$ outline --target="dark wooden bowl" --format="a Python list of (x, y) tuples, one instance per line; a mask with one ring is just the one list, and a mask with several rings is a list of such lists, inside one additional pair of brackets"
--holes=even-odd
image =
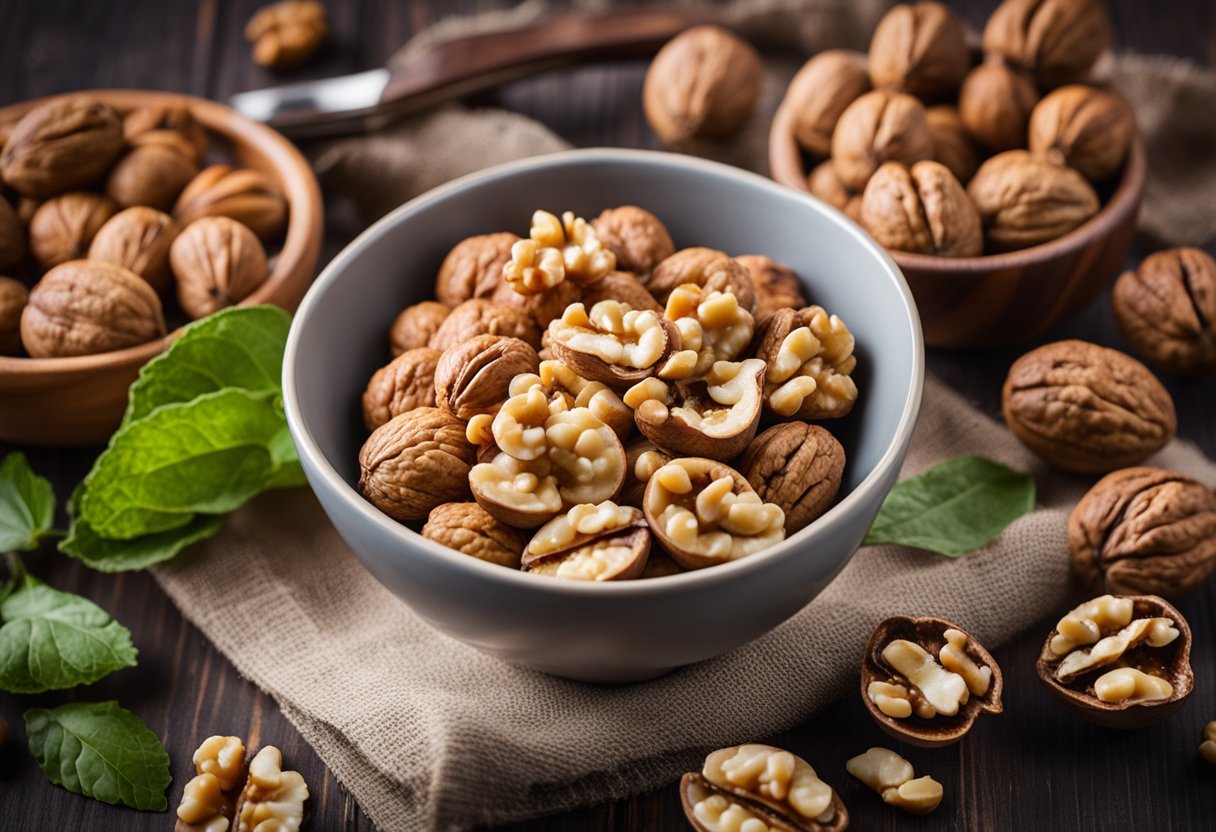
[[(926, 345), (947, 348), (977, 348), (1013, 344), (1032, 340), (1090, 303), (1122, 269), (1133, 240), (1146, 174), (1145, 152), (1140, 136), (1135, 137), (1119, 182), (1099, 212), (1083, 225), (1056, 240), (1013, 252), (966, 258), (953, 258), (889, 251), (906, 278), (918, 306)], [(793, 188), (809, 193), (803, 155), (793, 135), (791, 113), (780, 107), (770, 128), (769, 160), (772, 179)]]
[[(110, 353), (64, 358), (0, 357), (0, 440), (22, 444), (60, 446), (88, 445), (105, 441), (119, 423), (126, 406), (128, 388), (144, 363), (166, 348), (177, 333), (171, 333), (165, 338)], [(298, 305), (313, 277), (320, 250), (323, 226), (323, 206), (319, 187), (308, 162), (293, 145), (272, 129), (244, 118), (226, 106), (200, 98), (163, 92), (124, 90), (91, 90), (83, 92), (122, 111), (171, 101), (188, 106), (197, 120), (214, 136), (229, 144), (233, 164), (262, 171), (281, 188), (289, 205), (288, 229), (267, 280), (242, 305), (272, 303), (291, 311)], [(8, 121), (51, 99), (43, 98), (0, 108), (0, 122)]]

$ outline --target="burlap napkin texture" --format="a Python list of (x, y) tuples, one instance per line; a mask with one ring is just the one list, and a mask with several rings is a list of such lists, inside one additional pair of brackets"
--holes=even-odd
[[(354, 559), (307, 490), (267, 495), (229, 518), (223, 534), (155, 572), (159, 581), (181, 609), (249, 679), (270, 693), (381, 830), (459, 829), (520, 819), (639, 792), (671, 781), (713, 747), (765, 737), (802, 720), (853, 687), (863, 642), (876, 622), (891, 614), (939, 614), (966, 626), (991, 648), (1068, 601), (1069, 587), (1065, 533), (1067, 515), (1085, 483), (1048, 470), (999, 425), (930, 377), (905, 476), (957, 454), (980, 453), (1037, 476), (1040, 506), (980, 552), (955, 560), (893, 546), (863, 549), (819, 598), (769, 635), (732, 653), (642, 685), (607, 687), (573, 683), (505, 665), (434, 632), (378, 584)], [(352, 196), (371, 217), (440, 182), (488, 164), (563, 148), (566, 144), (537, 123), (508, 112), (448, 107), (376, 135), (338, 142), (320, 150), (316, 161), (328, 188)], [(1216, 79), (1188, 65), (1167, 60), (1125, 57), (1114, 64), (1116, 82), (1133, 100), (1150, 145), (1151, 173), (1142, 226), (1165, 241), (1202, 242), (1216, 230), (1216, 156)], [(840, 0), (768, 0), (731, 13), (731, 21), (759, 43), (796, 43), (806, 54), (829, 45), (862, 46), (883, 3)], [(1150, 461), (1216, 483), (1216, 467), (1191, 445), (1176, 441)], [(763, 117), (733, 146), (706, 147), (705, 151), (763, 171)], [(504, 17), (451, 23), (424, 37), (431, 39), (535, 17), (545, 8), (534, 0)], [(794, 63), (772, 63), (765, 107), (770, 112)]]

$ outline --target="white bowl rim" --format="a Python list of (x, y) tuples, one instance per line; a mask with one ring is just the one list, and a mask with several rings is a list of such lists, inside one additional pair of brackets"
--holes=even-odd
[[(585, 148), (557, 152), (499, 164), (463, 176), (432, 189), (397, 207), (366, 229), (331, 260), (308, 289), (293, 318), (283, 361), (283, 404), (297, 450), (347, 506), (367, 522), (421, 551), (424, 558), (443, 558), (443, 564), (485, 579), (501, 581), (505, 585), (556, 596), (621, 598), (643, 596), (729, 581), (741, 573), (761, 569), (771, 562), (796, 555), (797, 551), (813, 546), (827, 528), (877, 490), (915, 429), (923, 392), (925, 364), (924, 344), (919, 315), (909, 286), (894, 259), (865, 232), (842, 213), (813, 196), (796, 191), (757, 174), (725, 164), (677, 153), (621, 148)], [(869, 474), (843, 499), (805, 528), (772, 547), (745, 558), (711, 567), (641, 580), (592, 582), (546, 579), (456, 552), (427, 538), (382, 513), (344, 480), (321, 452), (300, 411), (294, 372), (300, 346), (302, 322), (308, 317), (362, 246), (390, 232), (401, 216), (422, 211), (453, 194), (499, 178), (552, 167), (598, 162), (635, 163), (675, 167), (735, 181), (744, 186), (767, 191), (784, 199), (802, 200), (828, 216), (842, 231), (858, 240), (884, 263), (904, 304), (913, 339), (912, 376), (895, 435)]]

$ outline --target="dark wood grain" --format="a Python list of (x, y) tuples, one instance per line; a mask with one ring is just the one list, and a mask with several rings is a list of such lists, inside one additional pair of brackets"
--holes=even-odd
[[(859, 702), (849, 698), (771, 740), (804, 754), (839, 788), (858, 830), (1205, 830), (1216, 825), (1216, 770), (1204, 766), (1196, 752), (1201, 726), (1216, 715), (1216, 654), (1203, 640), (1216, 630), (1216, 580), (1177, 603), (1196, 633), (1196, 693), (1180, 713), (1163, 725), (1125, 734), (1093, 727), (1066, 712), (1035, 679), (1032, 666), (1049, 621), (1035, 626), (994, 654), (1004, 669), (1006, 714), (987, 718), (959, 746), (937, 751), (902, 749), (918, 768), (944, 782), (947, 799), (935, 815), (919, 820), (897, 813), (843, 773), (843, 761), (872, 744), (890, 744)], [(132, 630), (141, 663), (82, 690), (38, 696), (0, 695), (0, 713), (16, 734), (0, 754), (0, 830), (167, 830), (170, 817), (102, 805), (50, 786), (24, 749), (20, 715), (24, 708), (114, 697), (146, 720), (170, 752), (175, 780), (169, 796), (174, 804), (191, 769), (190, 756), (200, 739), (217, 732), (245, 733), (252, 743), (274, 743), (311, 784), (312, 830), (370, 830), (371, 824), (268, 697), (243, 680), (144, 574), (100, 576), (49, 550), (26, 559), (34, 572), (57, 587), (83, 594), (110, 610)], [(258, 2), (128, 0), (124, 4), (66, 0), (0, 2), (0, 104), (93, 85), (170, 89), (219, 98), (278, 80), (251, 62), (240, 30)], [(515, 83), (479, 100), (509, 107), (539, 119), (577, 145), (659, 146), (641, 116), (642, 61), (547, 74)], [(290, 76), (297, 80), (379, 66), (409, 35), (441, 16), (508, 5), (494, 2), (330, 1), (335, 41), (318, 62)], [(1145, 52), (1170, 52), (1216, 65), (1216, 5), (1209, 0), (1111, 0), (1118, 46)], [(674, 784), (643, 796), (509, 827), (513, 830), (671, 830), (685, 828)], [(981, 353), (930, 353), (929, 367), (990, 413), (998, 413), (1001, 380), (1021, 347)], [(1179, 411), (1182, 434), (1216, 457), (1216, 380), (1169, 383)], [(1040, 341), (1076, 336), (1123, 348), (1105, 296)], [(69, 452), (29, 450), (34, 466), (52, 479), (62, 499), (87, 470), (98, 449)], [(323, 261), (359, 230), (338, 212), (330, 221)], [(972, 24), (980, 24), (996, 0), (952, 0)]]

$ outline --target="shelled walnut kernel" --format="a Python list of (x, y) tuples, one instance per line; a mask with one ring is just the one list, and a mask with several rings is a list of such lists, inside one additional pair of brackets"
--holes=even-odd
[(281, 752), (273, 746), (264, 746), (249, 763), (249, 776), (238, 802), (232, 832), (256, 832), (260, 829), (274, 829), (278, 832), (298, 832), (303, 820), (305, 802), (309, 796), (308, 787), (299, 772), (282, 770)]
[(854, 338), (845, 323), (819, 306), (810, 306), (801, 310), (781, 309), (772, 314), (760, 336), (756, 356), (766, 362), (765, 406), (779, 416), (803, 419), (839, 418), (850, 412), (857, 396), (857, 387), (851, 376), (857, 364), (853, 354)]
[(680, 335), (681, 350), (696, 352), (695, 366), (689, 372), (685, 362), (678, 372), (659, 373), (666, 378), (680, 378), (688, 374), (700, 376), (706, 374), (716, 361), (733, 361), (741, 355), (751, 342), (754, 330), (754, 319), (749, 311), (741, 307), (735, 295), (729, 291), (708, 290), (696, 284), (684, 284), (675, 288), (668, 296), (664, 315), (667, 320), (673, 322)]
[(550, 322), (547, 332), (548, 345), (554, 356), (585, 378), (618, 387), (626, 386), (647, 376), (678, 349), (681, 343), (677, 329), (668, 324), (653, 311), (634, 309), (627, 304), (612, 300), (603, 300), (587, 310), (582, 303), (570, 304), (560, 318)]
[(942, 785), (929, 776), (917, 777), (911, 764), (893, 751), (879, 747), (872, 747), (863, 754), (849, 759), (846, 764), (847, 771), (879, 794), (885, 803), (896, 806), (912, 814), (921, 815), (931, 813), (941, 802), (943, 792)]
[(246, 777), (245, 747), (238, 736), (210, 736), (200, 745), (193, 756), (196, 775), (185, 785), (182, 799), (177, 810), (176, 832), (224, 832), (229, 829), (234, 815), (237, 797)]
[(1200, 753), (1203, 759), (1212, 765), (1216, 765), (1216, 721), (1211, 721), (1206, 724), (1203, 734), (1203, 741), (1200, 746)]
[(551, 520), (539, 529), (527, 546), (523, 558), (523, 571), (564, 579), (597, 581), (622, 580), (639, 577), (645, 567), (650, 548), (651, 535), (641, 510), (607, 500), (597, 504), (579, 504)]

